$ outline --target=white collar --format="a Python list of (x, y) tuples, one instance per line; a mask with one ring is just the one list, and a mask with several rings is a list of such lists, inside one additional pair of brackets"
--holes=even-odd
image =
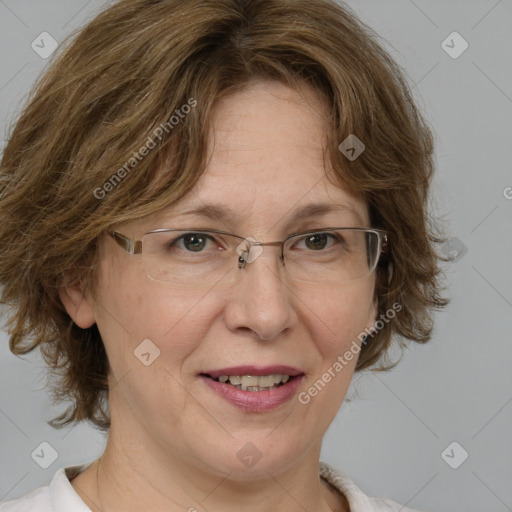
[[(324, 462), (320, 462), (319, 471), (320, 476), (345, 496), (349, 504), (351, 512), (415, 512), (410, 509), (402, 506), (392, 500), (372, 498), (368, 496), (347, 476)], [(93, 463), (91, 462), (85, 464), (58, 469), (48, 488), (53, 512), (90, 512), (89, 507), (84, 503), (71, 484), (70, 480), (88, 468)]]

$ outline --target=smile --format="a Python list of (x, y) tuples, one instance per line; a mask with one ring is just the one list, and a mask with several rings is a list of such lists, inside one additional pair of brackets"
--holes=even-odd
[(219, 376), (216, 380), (221, 383), (229, 384), (244, 391), (261, 391), (274, 389), (286, 383), (290, 380), (290, 375), (282, 374), (272, 374), (270, 375), (259, 376), (243, 375), (225, 375)]
[(208, 387), (216, 395), (234, 406), (247, 412), (263, 412), (272, 410), (288, 402), (297, 392), (305, 377), (304, 373), (300, 369), (283, 365), (273, 365), (264, 367), (248, 366), (240, 366), (202, 372), (199, 376)]

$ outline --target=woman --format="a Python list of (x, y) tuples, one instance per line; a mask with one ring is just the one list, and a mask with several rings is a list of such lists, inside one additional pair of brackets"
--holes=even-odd
[(3, 302), (12, 306), (8, 325), (12, 352), (20, 355), (40, 346), (50, 367), (61, 376), (54, 398), (73, 401), (68, 410), (52, 422), (56, 428), (86, 420), (109, 433), (104, 455), (90, 464), (59, 470), (50, 485), (1, 506), (1, 511), (261, 510), (362, 511), (409, 510), (390, 500), (370, 498), (345, 475), (319, 461), (322, 438), (342, 402), (354, 372), (375, 366), (392, 367), (385, 355), (393, 337), (424, 343), (431, 334), (430, 311), (445, 304), (438, 290), (439, 270), (426, 206), (433, 167), (431, 133), (416, 108), (399, 68), (376, 42), (370, 30), (345, 9), (327, 0), (216, 0), (123, 0), (106, 9), (84, 28), (47, 71), (13, 131), (3, 154), (1, 173), (6, 185), (0, 205), (0, 279)]

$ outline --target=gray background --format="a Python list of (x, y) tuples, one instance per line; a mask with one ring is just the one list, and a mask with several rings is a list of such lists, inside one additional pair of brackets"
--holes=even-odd
[[(426, 346), (411, 346), (396, 369), (386, 374), (364, 374), (354, 378), (349, 397), (327, 434), (322, 458), (346, 472), (368, 494), (391, 498), (424, 511), (512, 511), (512, 348), (510, 336), (512, 325), (512, 273), (510, 269), (512, 249), (512, 0), (352, 0), (347, 3), (386, 40), (385, 46), (405, 69), (420, 105), (436, 132), (438, 169), (434, 184), (435, 210), (443, 219), (452, 243), (441, 250), (456, 257), (454, 262), (446, 265), (448, 294), (452, 301), (446, 312), (438, 314), (434, 339)], [(36, 353), (20, 360), (9, 353), (6, 335), (0, 331), (0, 501), (18, 496), (39, 485), (46, 485), (58, 468), (91, 460), (102, 452), (104, 437), (88, 427), (81, 426), (57, 432), (44, 423), (54, 415), (45, 390), (45, 370)], [(3, 146), (7, 131), (30, 87), (48, 62), (33, 51), (30, 43), (45, 30), (59, 42), (109, 2), (98, 0), (0, 0), (0, 126)], [(30, 454), (45, 440), (59, 453), (55, 462), (45, 470), (39, 467)], [(440, 44), (455, 30), (470, 44), (467, 50), (457, 58), (450, 57)], [(448, 40), (453, 52), (462, 48), (460, 39)], [(462, 464), (463, 449), (470, 455)], [(443, 452), (454, 441), (459, 444)]]

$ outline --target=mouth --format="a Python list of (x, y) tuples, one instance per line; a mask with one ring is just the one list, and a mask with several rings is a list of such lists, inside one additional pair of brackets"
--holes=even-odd
[(253, 375), (222, 375), (216, 378), (215, 378), (208, 374), (203, 374), (201, 375), (223, 384), (228, 384), (238, 389), (251, 392), (264, 391), (275, 389), (285, 384), (296, 377), (288, 374), (272, 374), (259, 376)]
[(234, 405), (248, 411), (260, 412), (278, 407), (288, 401), (297, 391), (305, 375), (301, 370), (288, 366), (278, 365), (264, 367), (248, 366), (241, 366), (201, 372), (199, 375), (204, 381), (215, 393)]

